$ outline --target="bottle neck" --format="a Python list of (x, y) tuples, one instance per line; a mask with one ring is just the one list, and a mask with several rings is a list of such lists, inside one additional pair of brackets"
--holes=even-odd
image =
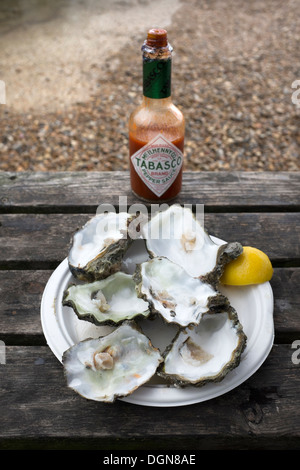
[(165, 59), (156, 58), (152, 59), (149, 58), (145, 55), (143, 55), (143, 94), (145, 98), (157, 100), (166, 99), (171, 96), (171, 69), (172, 61), (170, 56)]
[(167, 39), (167, 34), (166, 30), (160, 29), (153, 29), (148, 32), (147, 38), (142, 47), (143, 59), (143, 96), (152, 100), (161, 100), (169, 98), (171, 95), (171, 77), (172, 55), (173, 49)]

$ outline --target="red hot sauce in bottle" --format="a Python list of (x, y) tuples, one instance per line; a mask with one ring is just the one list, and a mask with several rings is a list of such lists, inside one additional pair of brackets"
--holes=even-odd
[(182, 180), (184, 140), (185, 124), (183, 114), (172, 102), (171, 95), (171, 81), (172, 47), (168, 42), (166, 29), (151, 29), (148, 33), (147, 38), (142, 47), (143, 57), (143, 100), (140, 106), (134, 110), (129, 119), (129, 142), (131, 187), (134, 194), (145, 201), (167, 201), (176, 197), (181, 190)]

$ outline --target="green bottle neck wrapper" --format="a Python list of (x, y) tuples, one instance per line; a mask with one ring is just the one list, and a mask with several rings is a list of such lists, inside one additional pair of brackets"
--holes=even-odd
[(154, 99), (160, 99), (169, 97), (171, 94), (171, 59), (161, 60), (163, 59), (143, 59), (143, 96)]

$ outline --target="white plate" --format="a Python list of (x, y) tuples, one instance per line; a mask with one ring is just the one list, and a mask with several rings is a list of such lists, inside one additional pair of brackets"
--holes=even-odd
[[(273, 293), (269, 282), (263, 284), (241, 287), (223, 286), (219, 289), (229, 298), (231, 304), (237, 311), (240, 321), (247, 336), (247, 345), (238, 367), (232, 371), (219, 383), (212, 383), (199, 388), (195, 387), (177, 388), (168, 385), (156, 376), (149, 382), (138, 389), (131, 395), (120, 399), (127, 402), (140, 405), (161, 407), (182, 406), (205, 401), (221, 395), (237, 387), (257, 371), (268, 355), (272, 347), (274, 339), (273, 306)], [(69, 271), (67, 257), (56, 269), (49, 279), (44, 291), (41, 304), (41, 321), (43, 330), (47, 343), (57, 358), (61, 363), (64, 351), (85, 338), (98, 336), (109, 333), (114, 328), (108, 326), (98, 327), (87, 321), (79, 320), (72, 308), (63, 306), (62, 299), (64, 291), (71, 282), (76, 282)], [(160, 319), (150, 320), (146, 319), (139, 323), (151, 340), (153, 345), (163, 351), (175, 335), (177, 328), (163, 323)], [(123, 270), (132, 273), (136, 264), (148, 258), (143, 240), (135, 240), (124, 259)], [(224, 243), (222, 240), (212, 237), (216, 243)]]

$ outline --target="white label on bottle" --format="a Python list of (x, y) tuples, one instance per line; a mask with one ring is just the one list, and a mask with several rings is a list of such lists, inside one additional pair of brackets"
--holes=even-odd
[(131, 156), (131, 160), (135, 170), (141, 179), (155, 195), (159, 197), (164, 194), (174, 181), (179, 173), (183, 163), (183, 154), (178, 148), (166, 139), (163, 135), (159, 134), (154, 139), (144, 146)]

